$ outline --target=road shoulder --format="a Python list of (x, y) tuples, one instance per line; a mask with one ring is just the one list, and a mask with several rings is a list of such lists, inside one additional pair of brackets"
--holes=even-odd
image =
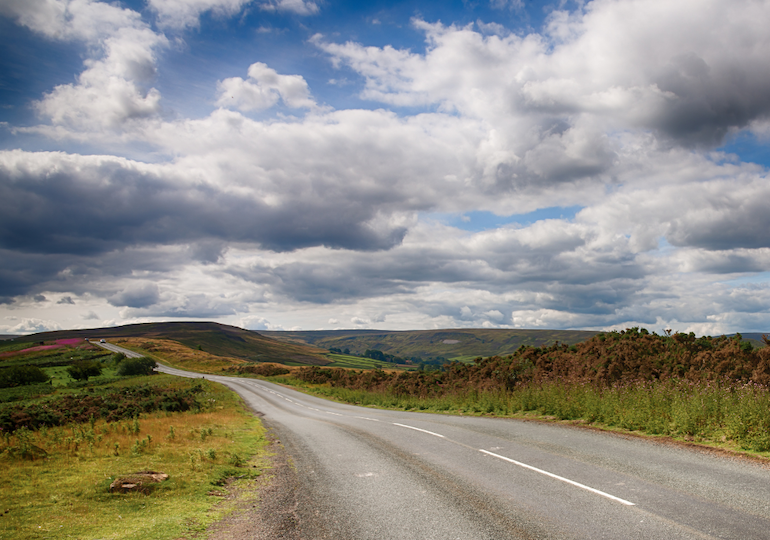
[(206, 531), (205, 537), (220, 540), (298, 540), (302, 538), (298, 528), (298, 479), (287, 452), (276, 436), (270, 430), (267, 435), (270, 441), (268, 451), (271, 455), (264, 474), (255, 481), (247, 484), (234, 483), (227, 488), (226, 504), (235, 509), (224, 518), (210, 525)]

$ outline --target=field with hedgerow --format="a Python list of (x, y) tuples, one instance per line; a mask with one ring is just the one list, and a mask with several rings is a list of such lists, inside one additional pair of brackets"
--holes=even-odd
[[(150, 372), (155, 363), (148, 359), (128, 359), (80, 341), (69, 343), (45, 343), (32, 349), (5, 342), (0, 347), (0, 462), (0, 539), (74, 538), (165, 539), (189, 537), (223, 515), (228, 507), (222, 504), (223, 486), (235, 477), (244, 483), (261, 474), (265, 466), (265, 434), (259, 420), (245, 410), (240, 399), (226, 388), (206, 380), (183, 379)], [(154, 484), (135, 474), (148, 471), (166, 474), (168, 478)]]
[(658, 335), (638, 328), (601, 333), (584, 342), (568, 346), (559, 344), (540, 347), (521, 346), (514, 354), (502, 357), (478, 358), (471, 364), (447, 363), (442, 370), (410, 372), (361, 371), (314, 367), (295, 368), (290, 373), (270, 377), (274, 381), (299, 386), (319, 395), (360, 405), (424, 411), (502, 416), (538, 416), (679, 439), (770, 457), (770, 346), (756, 349), (739, 335), (732, 337), (697, 337), (693, 334), (673, 333)]

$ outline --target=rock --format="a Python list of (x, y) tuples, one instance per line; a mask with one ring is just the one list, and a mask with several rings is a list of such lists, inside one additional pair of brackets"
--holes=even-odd
[(119, 477), (111, 483), (109, 491), (117, 493), (138, 492), (147, 494), (151, 491), (155, 484), (159, 483), (168, 479), (169, 475), (163, 472), (147, 471), (141, 471)]

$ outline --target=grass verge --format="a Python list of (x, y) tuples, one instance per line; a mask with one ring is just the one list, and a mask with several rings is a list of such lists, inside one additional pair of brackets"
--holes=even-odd
[[(223, 485), (231, 478), (251, 479), (263, 472), (266, 440), (260, 421), (247, 411), (236, 394), (210, 381), (191, 381), (160, 375), (150, 377), (155, 385), (164, 377), (173, 385), (204, 384), (203, 392), (198, 395), (202, 406), (197, 412), (162, 412), (143, 414), (133, 419), (107, 423), (101, 420), (37, 430), (20, 429), (0, 438), (0, 465), (4, 469), (0, 480), (0, 539), (92, 539), (161, 540), (193, 537), (227, 510), (218, 505)], [(143, 470), (162, 471), (171, 477), (146, 495), (137, 493), (120, 494), (108, 492), (110, 483), (119, 476)], [(140, 384), (147, 378), (138, 377), (135, 383)]]
[(526, 385), (511, 391), (454, 390), (439, 396), (423, 397), (396, 394), (389, 391), (370, 391), (310, 383), (288, 376), (266, 378), (276, 383), (288, 385), (317, 396), (357, 405), (398, 410), (452, 414), (566, 421), (608, 430), (630, 432), (652, 436), (662, 436), (681, 441), (734, 451), (770, 460), (770, 392), (766, 387), (752, 384), (721, 384), (675, 380), (651, 383), (645, 382), (600, 388), (590, 384), (568, 384), (555, 382)]

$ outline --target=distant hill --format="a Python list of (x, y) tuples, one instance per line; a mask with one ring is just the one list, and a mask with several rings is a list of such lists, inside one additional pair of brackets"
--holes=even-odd
[(367, 349), (380, 351), (384, 353), (405, 358), (419, 357), (425, 360), (441, 357), (451, 360), (466, 360), (477, 357), (512, 354), (522, 345), (535, 346), (551, 345), (557, 342), (570, 345), (586, 341), (598, 333), (590, 331), (489, 329), (447, 329), (441, 330), (397, 331), (363, 330), (307, 331), (262, 331), (263, 335), (286, 343), (310, 345), (327, 350), (333, 348), (342, 350), (349, 349), (351, 354), (363, 355)]
[(141, 337), (173, 340), (193, 349), (200, 348), (209, 353), (220, 356), (226, 356), (261, 362), (275, 362), (293, 365), (301, 364), (318, 365), (328, 365), (331, 361), (324, 356), (327, 352), (311, 345), (281, 342), (253, 331), (245, 330), (237, 327), (211, 322), (168, 322), (136, 324), (107, 328), (45, 332), (19, 337), (17, 341), (36, 342), (70, 338), (108, 339), (126, 337)]
[[(761, 348), (765, 346), (765, 344), (762, 338), (763, 335), (770, 335), (770, 333), (756, 333), (748, 332), (746, 333), (741, 333), (742, 340), (751, 342), (755, 348)], [(732, 337), (736, 334), (731, 334), (726, 337)]]

